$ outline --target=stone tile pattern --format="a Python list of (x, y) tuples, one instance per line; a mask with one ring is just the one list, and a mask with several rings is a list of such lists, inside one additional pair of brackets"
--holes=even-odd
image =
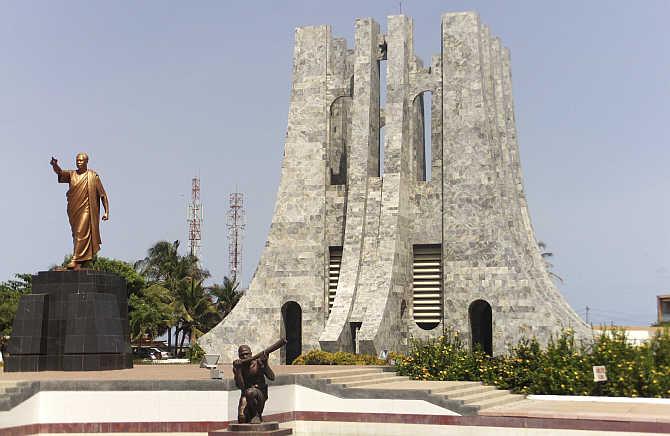
[(590, 332), (586, 325), (568, 305), (549, 277), (537, 246), (530, 220), (523, 190), (512, 104), (509, 53), (480, 21), (476, 13), (443, 14), (442, 20), (443, 149), (444, 168), (443, 187), (443, 266), (445, 301), (444, 307), (447, 324), (463, 332), (469, 332), (468, 307), (474, 300), (483, 299), (491, 305), (493, 313), (493, 354), (503, 352), (506, 346), (524, 337), (534, 336), (545, 342), (562, 328), (573, 327), (578, 337), (588, 338)]
[(42, 271), (33, 277), (31, 294), (22, 296), (13, 325), (13, 333), (8, 345), (8, 356), (5, 365), (5, 371), (16, 372), (59, 370), (72, 371), (132, 368), (132, 355), (129, 343), (126, 285), (124, 279), (113, 273), (88, 270), (75, 271)]
[[(553, 284), (538, 250), (524, 194), (514, 116), (509, 52), (473, 12), (445, 13), (442, 17), (442, 53), (433, 56), (428, 67), (413, 52), (413, 20), (401, 15), (388, 17), (388, 32), (382, 35), (379, 24), (370, 18), (356, 20), (354, 49), (348, 49), (343, 38), (332, 38), (329, 26), (297, 28), (293, 78), (286, 145), (275, 212), (265, 249), (249, 289), (232, 314), (198, 341), (208, 352), (221, 354), (224, 362), (234, 360), (238, 344), (248, 343), (256, 351), (282, 333), (281, 306), (288, 301), (296, 301), (302, 308), (303, 352), (313, 348), (355, 351), (377, 354), (381, 349), (404, 350), (408, 337), (435, 337), (448, 328), (458, 329), (469, 340), (469, 305), (480, 298), (491, 304), (493, 315), (493, 350), (496, 355), (523, 337), (535, 336), (544, 342), (564, 328), (573, 328), (578, 338), (590, 338), (590, 331)], [(443, 255), (443, 322), (430, 332), (419, 328), (412, 319), (412, 245), (441, 243)], [(329, 317), (327, 309), (328, 246), (343, 246), (343, 256), (335, 301)], [(423, 126), (430, 115), (431, 162), (424, 162)], [(380, 130), (384, 127), (384, 171), (380, 174)], [(426, 92), (431, 92), (431, 111), (424, 114), (422, 104)], [(380, 86), (386, 86), (386, 105), (380, 108)], [(380, 83), (380, 68), (386, 68), (386, 84)], [(430, 165), (432, 175), (425, 177), (425, 165)]]
[[(326, 297), (327, 283), (326, 211), (337, 210), (339, 195), (327, 195), (327, 185), (330, 181), (329, 156), (327, 146), (330, 104), (336, 99), (336, 90), (349, 89), (349, 83), (332, 76), (344, 77), (346, 71), (333, 69), (333, 60), (346, 58), (344, 50), (334, 50), (342, 43), (333, 40), (329, 25), (296, 28), (289, 116), (280, 183), (273, 218), (266, 245), (248, 290), (230, 315), (197, 341), (207, 352), (220, 354), (224, 362), (236, 359), (239, 344), (249, 344), (253, 351), (260, 351), (278, 339), (283, 332), (281, 307), (290, 300), (298, 303), (302, 310), (302, 335), (303, 351), (316, 346), (325, 322), (327, 311)], [(273, 353), (270, 358), (276, 363), (285, 351), (283, 347), (281, 353)], [(337, 204), (326, 204), (327, 198)], [(332, 223), (344, 223), (343, 218)]]
[(366, 241), (365, 234), (370, 228), (366, 218), (380, 208), (371, 207), (370, 192), (375, 190), (369, 187), (378, 181), (379, 155), (379, 72), (378, 55), (379, 25), (371, 19), (358, 19), (355, 25), (354, 77), (350, 157), (348, 161), (348, 171), (345, 226), (343, 234), (343, 253), (337, 290), (332, 310), (319, 340), (323, 349), (339, 349), (343, 343), (352, 343), (351, 329), (348, 323), (357, 292), (361, 292), (358, 285), (362, 273), (363, 255), (363, 245)]

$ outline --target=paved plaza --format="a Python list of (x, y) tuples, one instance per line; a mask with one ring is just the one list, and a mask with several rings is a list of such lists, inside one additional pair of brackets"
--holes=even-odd
[[(575, 397), (575, 401), (527, 399), (483, 410), (477, 413), (482, 416), (499, 417), (550, 418), (572, 420), (587, 420), (662, 423), (670, 423), (670, 401), (662, 400), (657, 403), (647, 402), (643, 399), (622, 402), (618, 399), (613, 403), (606, 398), (585, 402), (583, 398)], [(92, 372), (57, 372), (51, 371), (28, 373), (0, 373), (0, 383), (20, 380), (26, 381), (88, 380), (95, 381), (130, 380), (168, 380), (181, 381), (210, 379), (210, 371), (195, 365), (186, 365), (155, 364), (151, 365), (137, 365), (132, 369)], [(277, 375), (301, 374), (311, 374), (317, 377), (333, 372), (357, 369), (363, 369), (368, 367), (315, 365), (303, 366), (277, 365), (272, 367)], [(446, 384), (459, 382), (439, 382), (405, 380), (378, 385), (385, 390), (412, 391), (421, 390), (430, 391)], [(231, 365), (219, 365), (218, 369), (222, 370), (224, 378), (229, 380), (233, 377)], [(366, 389), (374, 388), (367, 385)]]

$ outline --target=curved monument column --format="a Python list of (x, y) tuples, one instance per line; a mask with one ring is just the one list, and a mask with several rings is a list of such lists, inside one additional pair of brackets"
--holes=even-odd
[[(494, 41), (475, 13), (443, 14), (442, 27), (443, 36), (444, 160), (444, 247), (443, 254), (446, 322), (462, 332), (471, 333), (469, 306), (475, 301), (483, 300), (490, 304), (492, 312), (493, 353), (500, 353), (509, 345), (524, 337), (536, 336), (544, 342), (563, 327), (574, 327), (581, 338), (587, 336), (585, 325), (566, 304), (544, 269), (523, 198), (521, 175), (512, 157), (518, 154), (518, 146), (510, 135), (511, 106), (496, 100), (511, 100), (511, 85), (504, 80), (504, 65), (499, 65)], [(498, 110), (504, 110), (505, 126), (498, 117)], [(499, 67), (502, 81), (495, 78)], [(496, 91), (497, 82), (503, 88)]]
[(379, 139), (379, 69), (377, 60), (379, 49), (379, 25), (373, 19), (360, 19), (356, 21), (355, 40), (353, 108), (351, 119), (351, 141), (347, 172), (346, 216), (342, 260), (335, 299), (325, 327), (319, 338), (319, 342), (322, 349), (333, 351), (345, 350), (353, 352), (352, 333), (350, 323), (350, 315), (359, 283), (368, 208), (368, 180), (376, 171), (379, 164), (378, 143)]
[[(272, 222), (265, 248), (249, 288), (233, 311), (219, 324), (197, 341), (209, 353), (220, 354), (224, 362), (236, 359), (238, 344), (248, 344), (253, 349), (264, 349), (269, 341), (279, 337), (282, 329), (281, 307), (290, 300), (299, 303), (302, 313), (302, 344), (316, 344), (323, 326), (325, 265), (324, 243), (325, 225), (326, 148), (329, 104), (327, 86), (329, 55), (332, 50), (330, 26), (296, 28), (295, 39), (294, 66), (287, 134), (280, 183)], [(271, 360), (276, 361), (279, 357), (272, 355)]]
[(361, 326), (358, 336), (359, 351), (363, 353), (376, 354), (383, 349), (399, 349), (400, 341), (401, 302), (410, 289), (411, 260), (409, 208), (409, 199), (412, 173), (409, 133), (409, 75), (410, 61), (414, 60), (412, 41), (412, 21), (408, 16), (388, 16), (387, 53), (387, 76), (385, 118), (384, 171), (382, 178), (379, 226), (375, 242), (370, 244), (375, 256), (362, 265), (362, 274), (365, 280), (361, 283), (354, 307), (354, 315), (360, 316)]

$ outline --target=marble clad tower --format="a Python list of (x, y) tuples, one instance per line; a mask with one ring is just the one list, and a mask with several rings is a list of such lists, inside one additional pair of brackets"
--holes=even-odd
[[(285, 362), (310, 349), (341, 350), (378, 354), (381, 350), (404, 350), (408, 337), (433, 337), (455, 328), (468, 340), (497, 355), (521, 338), (534, 336), (544, 342), (563, 328), (572, 327), (579, 338), (591, 336), (588, 327), (569, 306), (550, 279), (537, 246), (524, 195), (514, 117), (509, 52), (472, 11), (442, 15), (442, 50), (426, 65), (413, 53), (413, 21), (404, 15), (389, 16), (386, 34), (373, 19), (356, 20), (354, 48), (348, 48), (344, 39), (332, 37), (330, 26), (301, 27), (296, 30), (288, 129), (276, 206), (266, 245), (248, 291), (230, 315), (198, 341), (208, 353), (221, 354), (224, 361), (235, 359), (238, 345), (246, 342), (257, 352), (284, 334), (290, 342), (274, 360)], [(424, 125), (430, 120), (430, 150), (425, 150)], [(424, 98), (431, 94), (431, 109), (424, 112)], [(386, 104), (380, 108), (381, 87), (386, 89)], [(386, 68), (385, 84), (379, 71)]]

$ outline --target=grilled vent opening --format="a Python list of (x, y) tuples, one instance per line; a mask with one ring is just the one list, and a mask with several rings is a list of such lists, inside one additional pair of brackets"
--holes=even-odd
[(343, 250), (341, 246), (331, 246), (329, 249), (329, 263), (328, 286), (328, 315), (331, 312), (334, 301), (339, 279), (342, 256), (342, 252)]
[(413, 318), (419, 328), (426, 330), (432, 330), (438, 326), (442, 318), (442, 276), (441, 245), (437, 244), (435, 245), (415, 245), (413, 248)]

